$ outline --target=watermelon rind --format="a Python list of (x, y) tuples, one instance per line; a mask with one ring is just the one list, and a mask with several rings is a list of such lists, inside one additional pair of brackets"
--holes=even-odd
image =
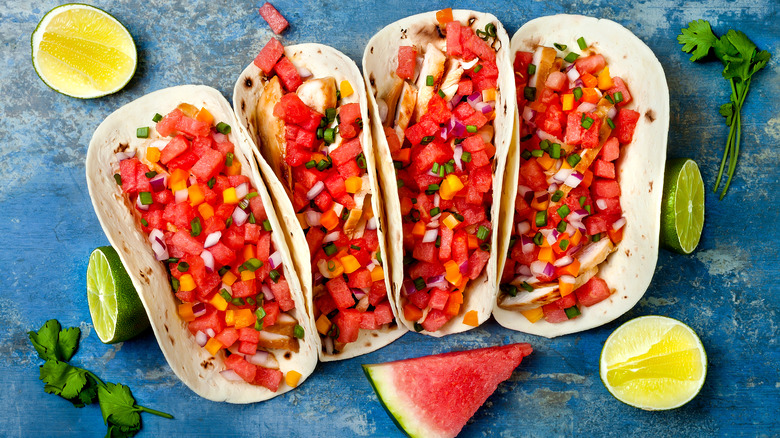
[(414, 418), (414, 412), (412, 407), (403, 402), (395, 390), (392, 381), (392, 366), (385, 364), (375, 364), (373, 365), (362, 365), (363, 370), (374, 390), (382, 406), (399, 429), (403, 431), (406, 435), (414, 438), (431, 437), (431, 431), (420, 427), (422, 425)]

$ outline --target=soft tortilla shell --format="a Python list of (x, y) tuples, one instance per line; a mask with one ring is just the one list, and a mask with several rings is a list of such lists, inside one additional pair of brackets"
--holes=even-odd
[[(139, 217), (114, 180), (113, 175), (118, 163), (114, 153), (121, 149), (134, 150), (145, 147), (149, 140), (136, 138), (136, 128), (151, 125), (150, 138), (158, 137), (151, 119), (155, 113), (167, 114), (184, 101), (199, 108), (205, 106), (212, 113), (217, 121), (225, 121), (233, 127), (229, 139), (235, 146), (235, 157), (242, 163), (242, 173), (251, 179), (266, 206), (271, 206), (271, 200), (252, 160), (247, 160), (251, 155), (245, 132), (240, 128), (228, 103), (217, 90), (204, 86), (185, 85), (156, 91), (130, 103), (117, 110), (103, 121), (92, 136), (86, 159), (86, 174), (89, 191), (96, 214), (110, 243), (117, 251), (145, 308), (158, 343), (172, 370), (190, 388), (205, 399), (235, 403), (250, 403), (266, 400), (294, 389), (283, 383), (277, 392), (243, 382), (230, 382), (218, 374), (223, 368), (224, 354), (220, 352), (216, 358), (197, 345), (193, 336), (189, 333), (186, 322), (178, 316), (177, 300), (172, 292), (164, 265), (156, 259), (149, 243), (141, 228)], [(273, 209), (267, 208), (268, 218), (272, 225), (274, 246), (282, 253), (284, 269), (296, 307), (293, 314), (305, 330), (305, 339), (299, 340), (300, 350), (297, 354), (276, 354), (282, 372), (294, 370), (302, 374), (300, 384), (312, 373), (316, 365), (316, 333), (305, 313), (304, 300), (286, 243), (280, 238), (281, 228)]]
[[(642, 298), (652, 278), (657, 260), (660, 228), (660, 214), (669, 120), (669, 94), (663, 68), (649, 47), (626, 28), (610, 20), (574, 15), (555, 15), (532, 20), (520, 28), (512, 38), (511, 53), (518, 51), (531, 51), (540, 45), (552, 47), (555, 42), (577, 48), (577, 39), (583, 37), (594, 51), (603, 55), (608, 63), (611, 75), (619, 76), (625, 80), (634, 101), (626, 107), (640, 113), (632, 144), (622, 147), (617, 174), (621, 188), (621, 203), (627, 222), (623, 240), (616, 251), (599, 268), (599, 274), (615, 292), (607, 299), (593, 306), (581, 308), (582, 315), (573, 320), (554, 324), (541, 320), (532, 324), (519, 313), (495, 307), (493, 315), (503, 327), (550, 338), (586, 330), (606, 324), (627, 312)], [(511, 197), (513, 203), (517, 191), (518, 171), (508, 177), (515, 192)], [(514, 145), (509, 160), (519, 160), (519, 145)], [(514, 208), (509, 208), (505, 219), (511, 224)]]
[[(252, 149), (262, 174), (266, 181), (285, 230), (289, 245), (292, 251), (306, 300), (310, 319), (314, 322), (313, 292), (311, 258), (304, 232), (296, 216), (294, 208), (286, 190), (279, 177), (279, 169), (274, 169), (268, 164), (273, 161), (267, 154), (272, 153), (260, 141), (254, 112), (263, 89), (265, 77), (262, 71), (252, 62), (241, 74), (234, 88), (233, 103), (239, 121), (248, 132), (253, 143)], [(342, 99), (342, 103), (360, 103), (362, 120), (368, 120), (367, 102), (363, 80), (354, 62), (341, 52), (328, 46), (310, 43), (285, 47), (285, 54), (296, 67), (306, 67), (317, 78), (331, 76), (336, 79), (337, 86), (344, 80), (349, 81), (354, 91), (353, 95)], [(347, 345), (342, 353), (326, 354), (320, 347), (320, 358), (323, 362), (346, 359), (368, 353), (387, 345), (404, 334), (406, 330), (402, 325), (396, 327), (370, 331), (362, 329), (357, 340)], [(363, 129), (360, 138), (366, 160), (372, 195), (371, 202), (378, 221), (378, 239), (386, 271), (391, 260), (386, 256), (384, 232), (386, 228), (381, 200), (381, 196), (374, 171), (375, 167), (370, 129)], [(394, 314), (399, 315), (391, 295), (390, 303)], [(385, 279), (387, 290), (391, 291), (388, 275)]]
[[(403, 275), (403, 252), (402, 221), (393, 162), (380, 120), (377, 99), (385, 96), (393, 85), (396, 75), (398, 48), (402, 45), (413, 45), (422, 49), (430, 42), (440, 49), (444, 49), (446, 40), (438, 30), (438, 23), (434, 12), (427, 12), (402, 19), (387, 26), (371, 38), (364, 52), (363, 61), (363, 72), (368, 88), (375, 148), (378, 159), (378, 168), (384, 194), (385, 208), (388, 224), (388, 246), (391, 261), (392, 289), (396, 302), (400, 303)], [(477, 311), (479, 325), (490, 317), (497, 287), (498, 248), (507, 244), (499, 239), (509, 235), (499, 228), (507, 226), (500, 222), (499, 210), (502, 193), (506, 158), (514, 131), (513, 127), (516, 102), (513, 72), (509, 54), (509, 42), (507, 33), (498, 19), (494, 15), (465, 10), (453, 10), (453, 18), (463, 24), (470, 23), (473, 29), (484, 29), (489, 22), (495, 25), (500, 47), (496, 54), (496, 60), (499, 73), (497, 94), (494, 142), (497, 151), (494, 160), (493, 201), (491, 212), (493, 231), (491, 235), (491, 255), (485, 270), (481, 276), (469, 282), (465, 292), (461, 311), (436, 332), (420, 332), (437, 337), (465, 331), (475, 328), (462, 322), (465, 313), (473, 310)], [(399, 312), (401, 321), (412, 330), (414, 324), (403, 317), (403, 312)]]

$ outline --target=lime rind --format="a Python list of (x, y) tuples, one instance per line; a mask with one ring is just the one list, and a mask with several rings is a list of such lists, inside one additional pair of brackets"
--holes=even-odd
[[(82, 99), (88, 99), (100, 97), (117, 92), (128, 84), (137, 70), (137, 50), (132, 36), (126, 27), (111, 14), (99, 8), (90, 5), (77, 3), (70, 3), (55, 7), (45, 14), (36, 27), (31, 36), (31, 56), (34, 70), (40, 79), (51, 89), (66, 96)], [(126, 51), (118, 51), (130, 58), (133, 67), (128, 71), (126, 78), (114, 86), (103, 89), (87, 83), (87, 77), (81, 71), (48, 54), (39, 52), (47, 26), (60, 14), (75, 9), (85, 9), (100, 14), (115, 24), (117, 29), (121, 29), (124, 38), (113, 39), (117, 46), (122, 42), (129, 43)], [(82, 92), (70, 92), (55, 84), (52, 78), (48, 78), (46, 73), (41, 72), (46, 69), (39, 63), (39, 58), (44, 58), (50, 63), (59, 63), (60, 69), (69, 71), (74, 74), (68, 77), (75, 82), (71, 85), (75, 88)], [(50, 70), (48, 76), (52, 75)]]
[(704, 223), (704, 214), (705, 206), (703, 181), (698, 167), (695, 161), (685, 158), (670, 159), (666, 166), (661, 214), (661, 243), (666, 248), (682, 254), (691, 254), (699, 244)]

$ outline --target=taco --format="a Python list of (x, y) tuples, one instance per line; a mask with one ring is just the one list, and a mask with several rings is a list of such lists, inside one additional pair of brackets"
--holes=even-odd
[(472, 11), (447, 9), (408, 17), (385, 27), (370, 40), (364, 52), (363, 71), (368, 86), (374, 137), (389, 229), (388, 242), (393, 292), (401, 321), (411, 329), (434, 337), (473, 329), (490, 316), (495, 298), (499, 239), (499, 210), (507, 152), (513, 135), (515, 96), (507, 35), (501, 23), (492, 15)]
[(396, 322), (395, 304), (388, 293), (387, 264), (381, 199), (376, 181), (370, 129), (363, 129), (368, 122), (367, 103), (364, 84), (355, 63), (335, 49), (320, 44), (304, 44), (284, 47), (275, 39), (271, 39), (254, 61), (241, 73), (234, 90), (234, 106), (239, 120), (255, 142), (255, 154), (285, 228), (309, 308), (309, 314), (319, 334), (321, 361), (346, 359), (377, 350), (398, 338), (407, 330)]
[(92, 203), (106, 236), (119, 255), (146, 310), (162, 352), (175, 374), (196, 393), (209, 400), (242, 403), (262, 401), (283, 393), (302, 383), (313, 371), (317, 363), (316, 336), (282, 231), (273, 209), (270, 198), (254, 164), (246, 134), (237, 122), (228, 102), (214, 88), (188, 85), (159, 90), (123, 106), (102, 122), (93, 135), (86, 158), (87, 181)]
[(516, 77), (519, 116), (522, 120), (519, 147), (510, 151), (507, 179), (514, 193), (506, 199), (504, 218), (512, 224), (509, 248), (502, 255), (500, 288), (494, 312), (496, 320), (507, 328), (549, 337), (582, 331), (610, 322), (636, 305), (651, 281), (657, 258), (664, 165), (669, 118), (669, 97), (663, 69), (651, 50), (627, 29), (612, 21), (572, 15), (558, 15), (529, 21), (513, 36), (511, 49)]

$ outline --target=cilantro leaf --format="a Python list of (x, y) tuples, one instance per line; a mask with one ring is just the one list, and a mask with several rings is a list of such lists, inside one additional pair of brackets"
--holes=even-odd
[(87, 383), (87, 371), (80, 368), (74, 367), (65, 362), (54, 360), (49, 360), (40, 367), (40, 378), (45, 384), (44, 390), (48, 393), (59, 395), (66, 399), (70, 400), (78, 397), (80, 392)]
[(57, 320), (53, 319), (48, 321), (36, 332), (32, 331), (28, 332), (28, 336), (31, 342), (38, 353), (39, 357), (44, 360), (69, 361), (78, 348), (80, 333), (80, 329), (76, 327), (72, 327), (65, 330), (61, 330), (61, 325)]
[(722, 116), (726, 118), (726, 125), (730, 127), (733, 122), (734, 114), (734, 105), (731, 101), (729, 103), (721, 105), (719, 111)]
[(681, 34), (677, 36), (678, 42), (683, 45), (682, 50), (687, 53), (692, 53), (690, 60), (693, 62), (705, 57), (716, 42), (717, 38), (712, 31), (709, 23), (705, 20), (694, 20), (689, 23), (687, 28), (681, 29)]
[(98, 388), (98, 396), (103, 417), (104, 423), (108, 425), (110, 423), (121, 428), (129, 428), (140, 427), (140, 416), (138, 412), (141, 410), (135, 405), (135, 401), (129, 388), (123, 385), (108, 382)]

